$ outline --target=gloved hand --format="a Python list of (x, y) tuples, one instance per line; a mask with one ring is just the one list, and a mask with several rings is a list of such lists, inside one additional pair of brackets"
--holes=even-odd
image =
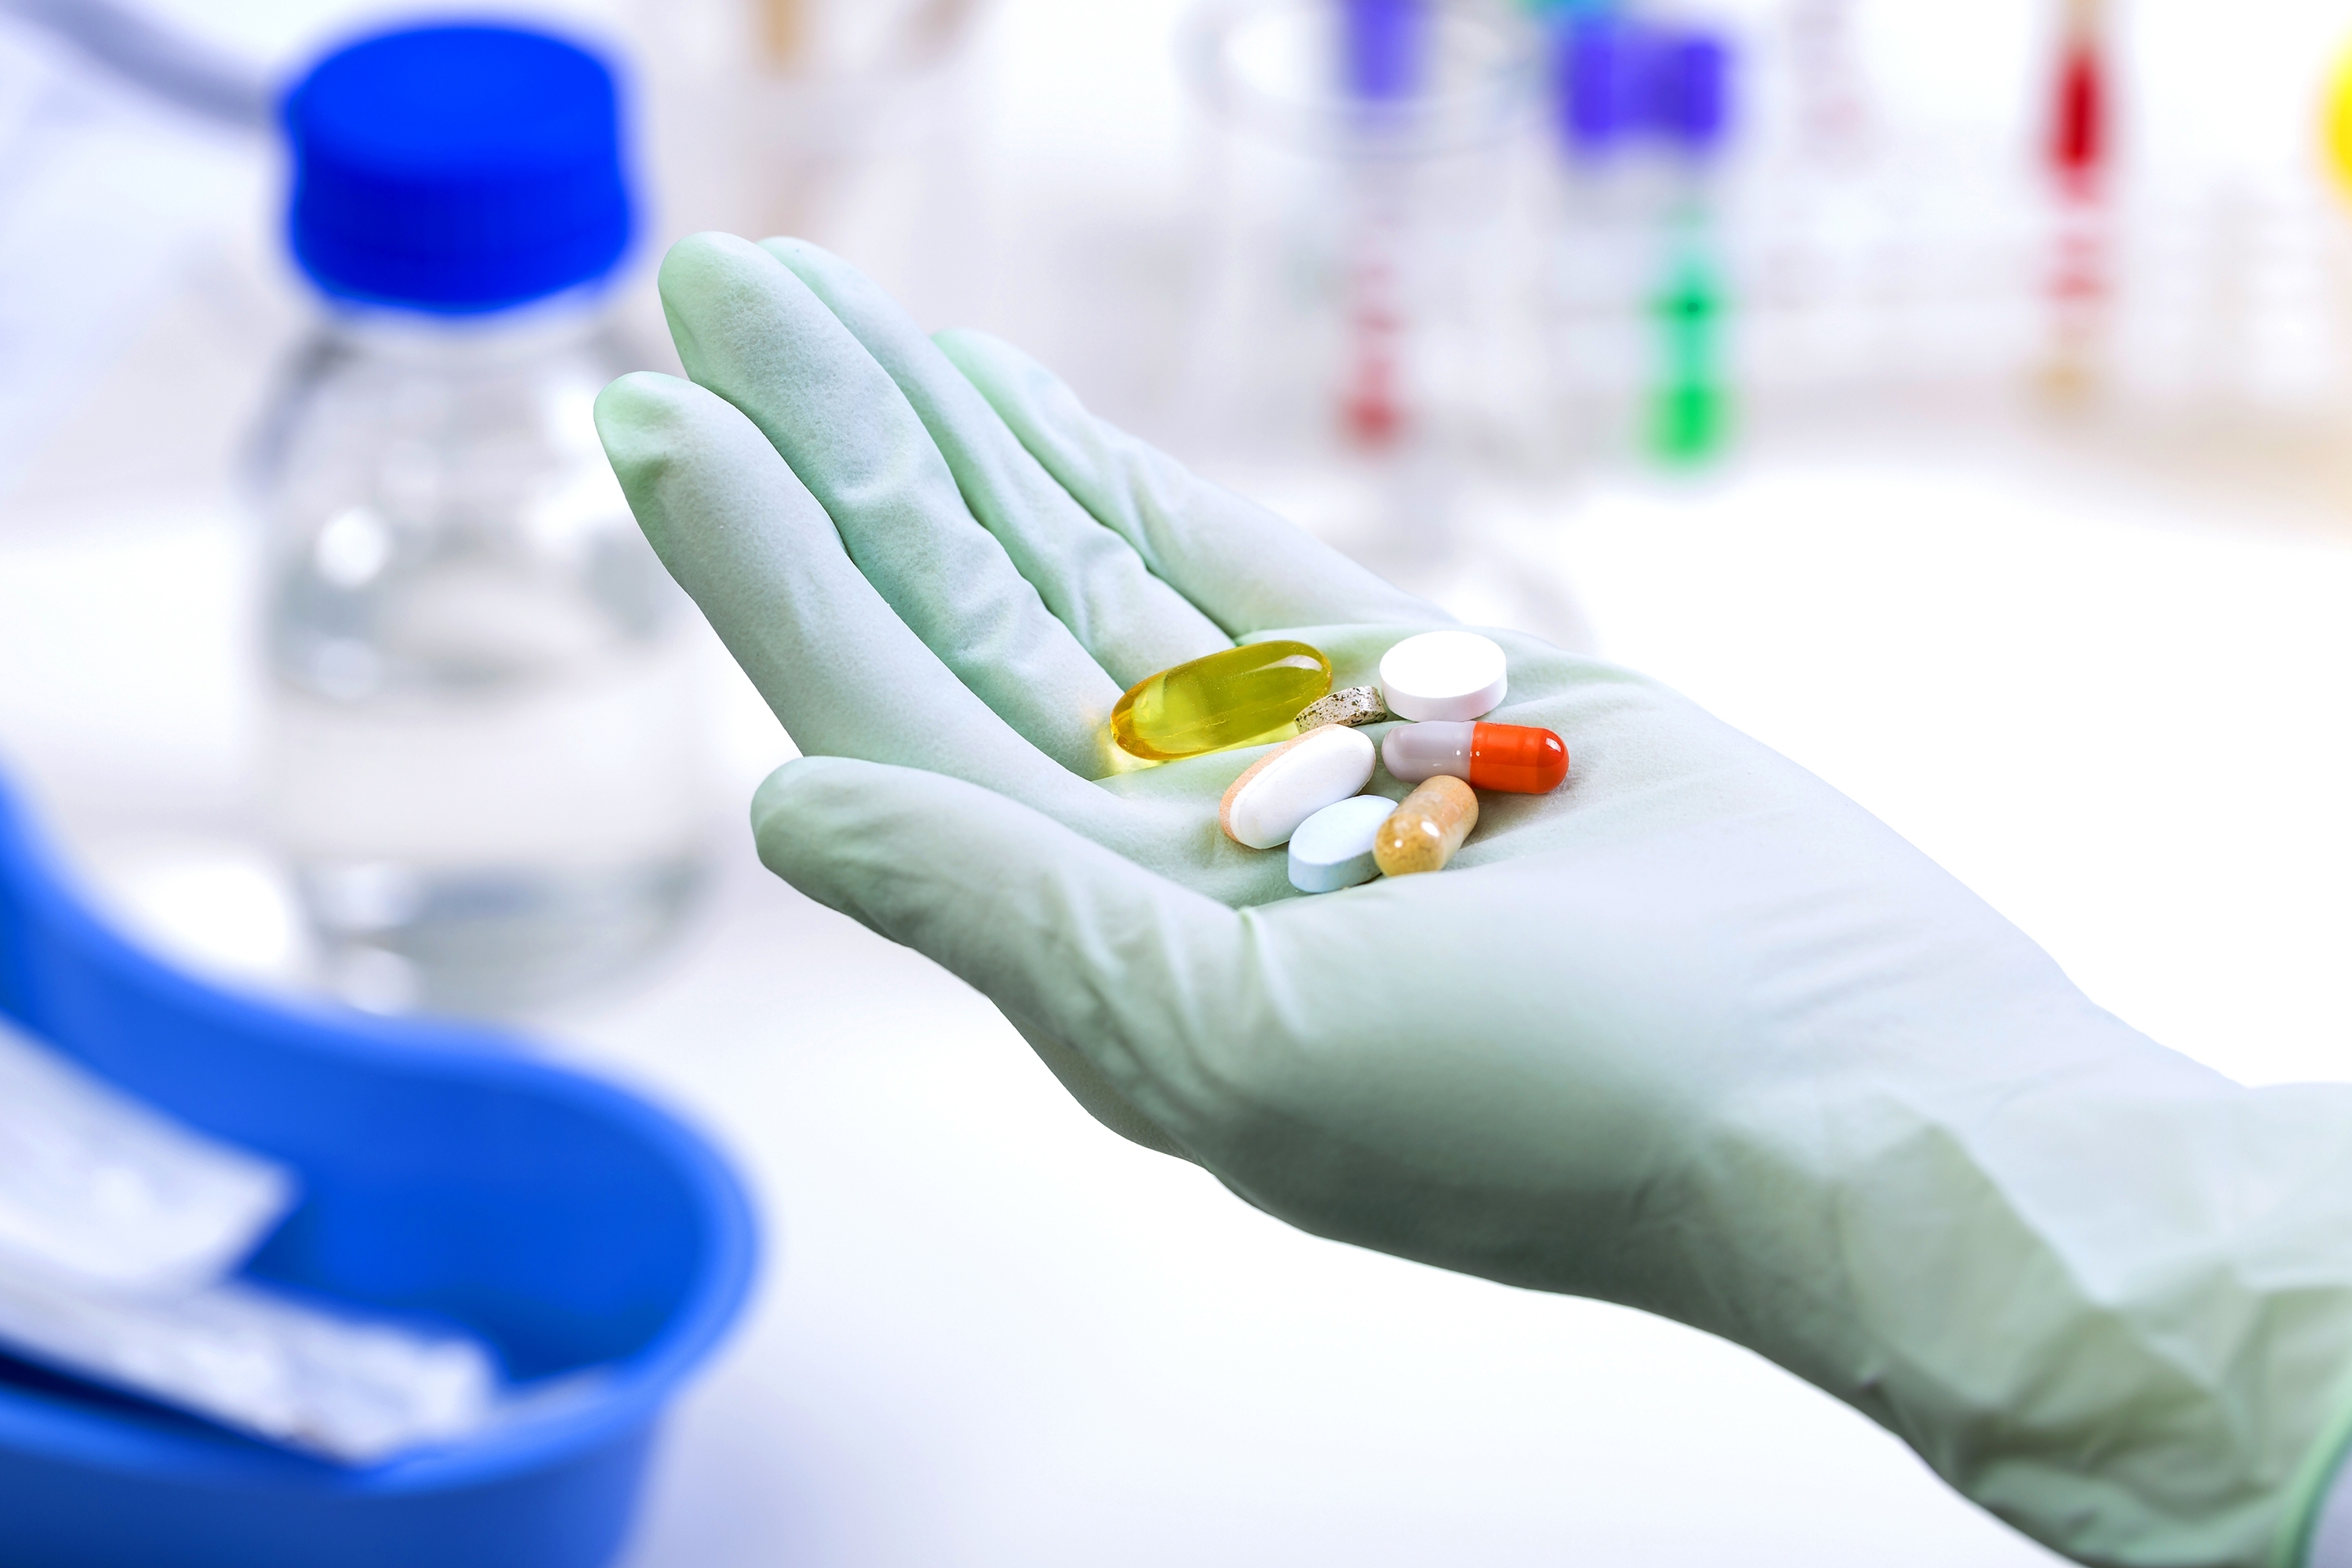
[(1310, 1232), (1511, 1283), (1645, 1308), (1745, 1343), (1886, 1424), (1963, 1493), (2086, 1563), (2293, 1564), (2343, 1445), (2352, 1389), (2352, 1089), (2244, 1089), (2148, 1041), (2084, 1000), (2045, 953), (1892, 832), (1809, 774), (1643, 677), (1503, 632), (1511, 686), (1497, 720), (1559, 731), (1574, 758), (1569, 784), (1546, 798), (1491, 796), (1453, 869), (1314, 897), (1290, 896), (1282, 853), (1243, 850), (1219, 834), (1215, 804), (1254, 750), (1116, 772), (1100, 729), (1122, 687), (1236, 639), (1296, 637), (1327, 650), (1341, 685), (1370, 680), (1386, 647), (1446, 617), (1096, 419), (1039, 366), (976, 333), (926, 338), (864, 278), (812, 246), (697, 236), (669, 253), (660, 284), (690, 384), (646, 374), (617, 381), (598, 402), (599, 428), (641, 524), (807, 754), (770, 777), (752, 805), (762, 859), (803, 891), (936, 960), (992, 997), (1087, 1110), (1136, 1141), (1195, 1160), (1250, 1202)]

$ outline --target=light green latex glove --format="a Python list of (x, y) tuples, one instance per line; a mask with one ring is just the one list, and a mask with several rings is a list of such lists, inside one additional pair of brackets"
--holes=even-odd
[(752, 805), (764, 861), (804, 892), (940, 962), (992, 997), (1089, 1110), (1137, 1141), (1194, 1159), (1249, 1201), (1311, 1232), (1497, 1280), (1640, 1306), (1747, 1344), (1885, 1424), (1963, 1492), (2032, 1535), (2090, 1563), (2237, 1564), (2293, 1562), (2338, 1447), (2352, 1333), (2352, 1089), (2242, 1088), (2147, 1041), (2086, 1001), (2033, 943), (1875, 820), (1800, 769), (1643, 677), (1504, 632), (1511, 688), (1496, 719), (1558, 730), (1574, 757), (1569, 785), (1542, 799), (1490, 795), (1454, 869), (1310, 898), (1289, 894), (1283, 855), (1239, 849), (1216, 828), (1217, 798), (1255, 751), (1113, 773), (1098, 731), (1120, 689), (1152, 670), (1245, 638), (1295, 636), (1327, 650), (1343, 684), (1371, 679), (1381, 651), (1444, 616), (1095, 419), (1034, 363), (981, 335), (925, 336), (857, 273), (810, 246), (698, 236), (670, 252), (661, 286), (691, 384), (645, 374), (614, 384), (596, 411), (606, 446), (643, 527), (808, 754), (770, 778)]

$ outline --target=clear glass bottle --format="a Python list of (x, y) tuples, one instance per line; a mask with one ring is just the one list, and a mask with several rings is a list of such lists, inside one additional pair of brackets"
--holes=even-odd
[(268, 520), (266, 655), (271, 683), (267, 804), (332, 987), (362, 1005), (492, 1012), (549, 997), (590, 980), (656, 942), (677, 920), (695, 879), (703, 785), (683, 600), (635, 526), (588, 417), (595, 391), (626, 367), (594, 313), (577, 310), (523, 322), (420, 323), (352, 317), (325, 327), (286, 385), (260, 474)]
[[(579, 246), (576, 188), (549, 227), (571, 249), (530, 249), (532, 195), (551, 159), (536, 146), (476, 245), (465, 230), (467, 186), (499, 171), (498, 135), (468, 146), (464, 106), (447, 107), (405, 195), (415, 209), (385, 237), (388, 175), (365, 184), (333, 164), (415, 163), (415, 134), (398, 111), (415, 80), (484, 79), (492, 133), (510, 98), (548, 114), (528, 75), (549, 59), (577, 76), (571, 46), (490, 27), (394, 34), (354, 48), (370, 70), (338, 78), (331, 56), (290, 100), (297, 145), (294, 249), (331, 305), (264, 427), (257, 477), (268, 532), (263, 646), (269, 676), (264, 800), (332, 989), (363, 1007), (497, 1013), (545, 1001), (602, 978), (657, 944), (678, 922), (698, 877), (705, 795), (687, 605), (636, 529), (593, 429), (594, 395), (627, 368), (594, 293), (622, 245)], [(337, 179), (369, 199), (338, 215)], [(419, 232), (446, 247), (418, 262)]]

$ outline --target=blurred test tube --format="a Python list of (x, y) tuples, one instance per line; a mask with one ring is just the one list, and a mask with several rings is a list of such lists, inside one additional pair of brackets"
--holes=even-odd
[(1703, 460), (1719, 448), (1727, 428), (1726, 292), (1715, 230), (1713, 187), (1717, 162), (1730, 133), (1730, 48), (1723, 35), (1701, 26), (1655, 21), (1618, 9), (1576, 7), (1554, 15), (1553, 78), (1564, 189), (1558, 263), (1563, 375), (1582, 405), (1580, 416), (1599, 426), (1604, 446), (1613, 445), (1608, 407), (1622, 398), (1640, 406), (1644, 445), (1660, 459), (1677, 464)]
[(1622, 423), (1645, 377), (1640, 301), (1648, 281), (1647, 243), (1659, 205), (1645, 166), (1631, 154), (1641, 123), (1631, 58), (1636, 34), (1614, 6), (1574, 6), (1549, 12), (1553, 122), (1559, 150), (1557, 226), (1549, 268), (1554, 321), (1551, 341), (1563, 435), (1577, 447), (1606, 452), (1620, 449), (1638, 438)]
[[(2320, 112), (2320, 129), (2323, 153), (2329, 174), (2333, 176), (2339, 203), (2352, 202), (2352, 44), (2344, 46), (2330, 68), (2324, 89)], [(2352, 321), (2352, 294), (2346, 291), (2352, 279), (2342, 275), (2340, 266), (2337, 282), (2339, 320)], [(2352, 409), (2338, 410), (2339, 417), (2352, 414)], [(2339, 325), (2339, 335), (2347, 330)]]
[(1658, 379), (1652, 401), (1651, 435), (1654, 453), (1671, 465), (1703, 461), (1717, 453), (1727, 436), (1729, 401), (1725, 364), (1726, 292), (1717, 238), (1711, 190), (1712, 165), (1729, 132), (1727, 84), (1731, 54), (1722, 37), (1693, 29), (1671, 34), (1658, 41), (1647, 72), (1651, 120), (1676, 163), (1682, 187), (1668, 226), (1666, 270), (1652, 306), (1661, 331)]
[(2047, 285), (2050, 335), (2040, 383), (2046, 395), (2063, 401), (2076, 401), (2092, 391), (2111, 285), (2109, 191), (2112, 103), (2105, 0), (2062, 0), (2043, 153), (2053, 205), (2053, 247)]
[(1411, 531), (1431, 550), (1444, 550), (1442, 493), (1498, 406), (1497, 328), (1528, 252), (1508, 240), (1511, 135), (1536, 108), (1536, 33), (1508, 9), (1474, 0), (1213, 0), (1192, 14), (1181, 39), (1183, 67), (1201, 106), (1197, 300), (1183, 404), (1192, 450), (1252, 463), (1376, 462), (1388, 477), (1377, 487), (1398, 531)]
[(759, 237), (785, 233), (809, 238), (847, 255), (920, 313), (954, 313), (971, 307), (955, 294), (973, 182), (967, 177), (970, 43), (985, 0), (635, 0), (629, 32), (649, 84), (658, 227), (669, 236), (714, 227)]
[[(1405, 325), (1399, 272), (1406, 193), (1382, 160), (1365, 159), (1349, 168), (1349, 228), (1345, 264), (1347, 343), (1339, 403), (1344, 431), (1357, 445), (1372, 449), (1384, 448), (1402, 436), (1406, 419), (1400, 362)], [(1362, 105), (1370, 134), (1379, 134), (1379, 116), (1410, 100), (1421, 81), (1429, 41), (1426, 0), (1341, 0), (1340, 67), (1347, 91)]]
[(1872, 110), (1854, 36), (1854, 0), (1788, 0), (1784, 20), (1795, 94), (1794, 115), (1798, 144), (1810, 162), (1825, 166), (1852, 163), (1864, 153), (1871, 131)]

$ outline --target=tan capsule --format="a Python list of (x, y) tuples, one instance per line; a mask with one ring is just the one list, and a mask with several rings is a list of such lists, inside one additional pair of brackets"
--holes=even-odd
[(1375, 861), (1382, 874), (1392, 877), (1443, 869), (1476, 824), (1479, 807), (1475, 791), (1464, 781), (1442, 773), (1421, 784), (1405, 798), (1380, 828), (1374, 846)]

